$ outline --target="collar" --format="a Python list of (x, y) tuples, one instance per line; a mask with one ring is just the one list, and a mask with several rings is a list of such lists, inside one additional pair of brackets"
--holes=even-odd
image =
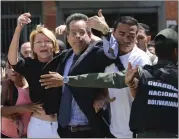
[(114, 37), (113, 34), (111, 34), (110, 43), (111, 44), (117, 43), (117, 41)]

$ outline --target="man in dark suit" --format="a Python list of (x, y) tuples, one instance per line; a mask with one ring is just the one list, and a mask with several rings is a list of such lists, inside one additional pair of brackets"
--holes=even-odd
[[(61, 138), (65, 137), (69, 138), (74, 137), (76, 138), (105, 137), (106, 126), (101, 116), (95, 113), (93, 106), (93, 102), (95, 99), (96, 95), (100, 92), (100, 88), (92, 88), (72, 87), (65, 84), (51, 86), (54, 79), (58, 84), (58, 78), (60, 74), (64, 76), (71, 75), (76, 75), (88, 73), (100, 72), (104, 72), (105, 67), (113, 63), (114, 61), (105, 56), (102, 46), (102, 42), (97, 43), (95, 46), (90, 46), (91, 36), (91, 30), (87, 27), (86, 22), (88, 18), (86, 15), (76, 13), (69, 16), (66, 21), (67, 31), (67, 37), (68, 41), (72, 48), (64, 52), (60, 56), (55, 58), (51, 63), (55, 64), (59, 61), (56, 72), (49, 72), (49, 74), (43, 75), (41, 81), (43, 86), (49, 86), (45, 88), (50, 90), (54, 88), (51, 87), (56, 87), (63, 86), (61, 91), (57, 89), (53, 91), (58, 91), (61, 95), (61, 99), (58, 114), (58, 121), (59, 125), (58, 132)], [(50, 94), (53, 95), (53, 92)]]

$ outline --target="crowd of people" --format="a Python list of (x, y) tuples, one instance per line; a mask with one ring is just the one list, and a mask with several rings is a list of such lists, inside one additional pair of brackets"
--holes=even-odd
[[(100, 9), (97, 15), (89, 17), (81, 13), (75, 13), (70, 15), (66, 20), (66, 24), (58, 26), (55, 30), (55, 33), (43, 25), (38, 25), (30, 34), (29, 42), (22, 44), (19, 52), (19, 42), (21, 33), (24, 27), (32, 22), (30, 13), (24, 13), (18, 17), (17, 23), (7, 56), (1, 55), (1, 133), (1, 138), (137, 138), (178, 138), (178, 27), (172, 27), (161, 30), (152, 40), (149, 26), (143, 23), (138, 23), (137, 19), (130, 16), (125, 16), (121, 17), (115, 21), (113, 26), (109, 27)], [(55, 35), (56, 34), (65, 36), (71, 48), (67, 49), (64, 42), (57, 39)], [(103, 34), (101, 38), (93, 34), (91, 29), (99, 31)]]

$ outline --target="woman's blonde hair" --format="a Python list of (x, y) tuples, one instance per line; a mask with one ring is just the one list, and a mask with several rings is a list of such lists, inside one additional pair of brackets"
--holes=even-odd
[(53, 44), (53, 49), (54, 53), (58, 53), (59, 51), (58, 43), (56, 38), (53, 32), (48, 29), (42, 25), (37, 25), (36, 29), (31, 32), (30, 37), (30, 42), (33, 53), (35, 59), (37, 59), (37, 55), (35, 54), (33, 50), (34, 46), (34, 44), (35, 36), (40, 33), (42, 33), (48, 37), (52, 42)]

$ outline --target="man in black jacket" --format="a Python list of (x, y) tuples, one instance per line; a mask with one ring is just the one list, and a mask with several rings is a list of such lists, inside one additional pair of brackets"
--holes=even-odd
[(153, 66), (146, 65), (143, 69), (139, 68), (139, 82), (137, 86), (129, 81), (133, 81), (131, 80), (126, 81), (127, 85), (129, 86), (134, 98), (135, 98), (133, 102), (131, 111), (130, 120), (129, 126), (132, 131), (137, 133), (139, 138), (172, 138), (177, 137), (178, 133), (178, 68), (176, 67), (176, 63), (178, 59), (178, 34), (173, 30), (168, 28), (163, 30), (159, 32), (155, 38), (155, 45), (156, 53), (158, 57), (158, 63)]
[[(68, 41), (72, 48), (64, 52), (58, 57), (51, 61), (52, 67), (58, 63), (57, 70), (56, 72), (51, 72), (47, 75), (42, 75), (43, 79), (42, 80), (46, 79), (45, 85), (49, 85), (53, 79), (57, 77), (60, 74), (65, 76), (70, 75), (77, 75), (87, 73), (100, 72), (104, 72), (105, 67), (111, 64), (114, 61), (105, 56), (102, 46), (103, 44), (100, 42), (94, 46), (90, 46), (91, 36), (91, 30), (87, 27), (86, 23), (87, 19), (88, 19), (86, 15), (76, 13), (69, 16), (66, 21), (67, 31), (67, 37)], [(69, 138), (74, 137), (78, 138), (85, 137), (83, 138), (98, 137), (105, 137), (105, 132), (106, 126), (101, 116), (97, 115), (93, 107), (93, 102), (96, 96), (101, 90), (97, 88), (91, 88), (73, 87), (65, 85), (61, 88), (53, 88), (46, 90), (52, 92), (51, 95), (53, 95), (53, 91), (57, 91), (62, 92), (60, 104), (58, 114), (58, 119), (59, 125), (58, 132), (61, 138), (65, 137)], [(48, 69), (48, 65), (45, 69), (47, 71)]]

